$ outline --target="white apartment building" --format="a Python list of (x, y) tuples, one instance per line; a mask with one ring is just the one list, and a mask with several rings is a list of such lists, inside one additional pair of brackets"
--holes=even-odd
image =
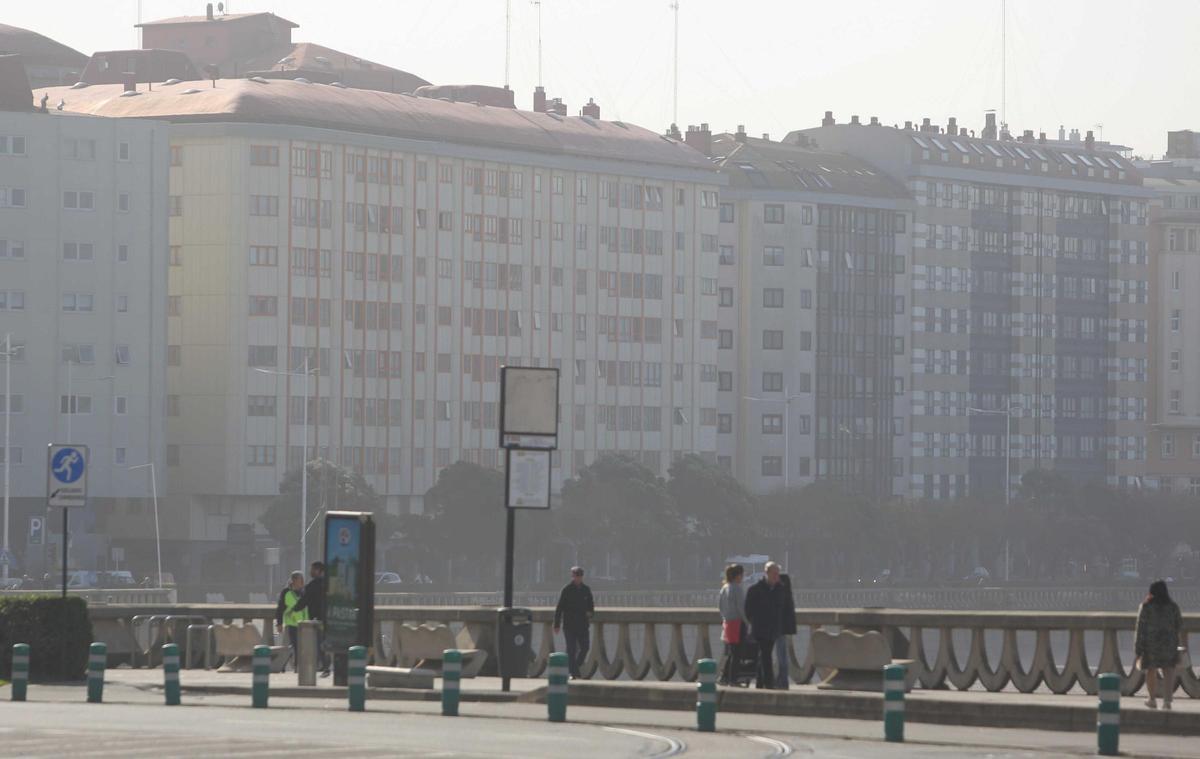
[[(717, 176), (706, 157), (675, 141), (627, 124), (278, 80), (222, 80), (212, 84), (183, 83), (119, 100), (112, 85), (71, 91), (68, 108), (101, 115), (170, 119), (168, 363), (168, 456), (175, 509), (189, 514), (193, 539), (225, 540), (229, 524), (255, 524), (286, 471), (301, 464), (306, 404), (310, 452), (355, 468), (398, 510), (417, 509), (440, 469), (460, 459), (498, 467), (498, 368), (505, 363), (561, 367), (561, 447), (554, 457), (554, 488), (604, 451), (626, 451), (663, 475), (675, 455), (696, 452), (715, 458), (717, 430)], [(305, 362), (313, 372), (304, 398)]]
[[(114, 120), (56, 111), (36, 112), (23, 97), (0, 111), (0, 352), (8, 334), (12, 342), (9, 402), (0, 386), (0, 414), (8, 414), (11, 427), (8, 468), (11, 474), (12, 544), (21, 572), (38, 573), (45, 557), (41, 550), (26, 551), (30, 516), (45, 516), (47, 444), (70, 441), (90, 447), (89, 506), (73, 516), (71, 565), (86, 569), (111, 567), (108, 540), (94, 538), (102, 533), (148, 571), (154, 548), (150, 474), (129, 467), (154, 462), (160, 488), (166, 484), (164, 406), (165, 389), (167, 233), (165, 204), (168, 150), (166, 125), (155, 121)], [(56, 513), (48, 524), (55, 533), (60, 522)], [(0, 383), (5, 362), (0, 356)]]

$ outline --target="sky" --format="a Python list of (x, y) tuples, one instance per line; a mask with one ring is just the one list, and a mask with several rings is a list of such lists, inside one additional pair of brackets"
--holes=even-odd
[[(1000, 0), (679, 0), (678, 124), (709, 123), (713, 131), (730, 131), (743, 124), (749, 133), (778, 139), (791, 130), (816, 126), (827, 109), (842, 123), (855, 114), (893, 125), (926, 117), (943, 126), (950, 115), (970, 129), (981, 129), (987, 109), (1000, 110), (1016, 134), (1027, 128), (1055, 135), (1060, 124), (1131, 146), (1145, 158), (1165, 152), (1166, 131), (1200, 126), (1200, 68), (1195, 57), (1195, 33), (1200, 27), (1200, 3), (1190, 0), (1008, 0), (1005, 14)], [(543, 82), (550, 97), (563, 97), (571, 114), (594, 97), (604, 118), (629, 121), (660, 132), (672, 122), (674, 11), (666, 0), (511, 0), (510, 82), (520, 108), (529, 108), (538, 76), (538, 20), (540, 8)], [(414, 73), (434, 83), (505, 83), (505, 0), (229, 0), (229, 12), (271, 11), (299, 24), (293, 40), (315, 42)], [(84, 52), (135, 47), (139, 0), (2, 0), (0, 23), (32, 29)], [(204, 14), (204, 0), (140, 0), (142, 19)], [(1006, 44), (1001, 44), (1003, 16), (1007, 16)]]

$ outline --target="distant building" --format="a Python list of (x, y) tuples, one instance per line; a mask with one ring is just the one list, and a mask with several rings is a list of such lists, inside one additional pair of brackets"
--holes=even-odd
[[(25, 90), (17, 99), (0, 96), (0, 352), (8, 334), (13, 340), (11, 406), (0, 411), (10, 415), (13, 436), (10, 452), (13, 545), (23, 572), (55, 571), (40, 549), (26, 550), (28, 516), (45, 516), (47, 445), (53, 442), (75, 442), (89, 446), (89, 505), (72, 517), (72, 568), (91, 569), (110, 567), (107, 535), (142, 567), (152, 566), (154, 551), (150, 471), (130, 471), (129, 466), (155, 462), (159, 488), (166, 488), (166, 265), (167, 126), (154, 120), (116, 120), (58, 111), (56, 98), (44, 112), (34, 108), (24, 74), (15, 57), (0, 57), (0, 94)], [(51, 520), (46, 533), (57, 533), (57, 520)]]
[(1000, 139), (992, 113), (977, 138), (969, 136), (951, 118), (945, 129), (929, 122), (901, 129), (860, 123), (836, 124), (828, 113), (821, 127), (791, 133), (785, 141), (815, 141), (821, 149), (842, 152), (866, 161), (904, 182), (915, 201), (911, 266), (911, 379), (901, 390), (910, 397), (911, 496), (941, 498), (1005, 490), (1005, 413), (1012, 413), (1011, 481), (1014, 488), (1023, 472), (1036, 468), (1056, 470), (1076, 480), (1135, 487), (1145, 469), (1149, 408), (1149, 206), (1154, 193), (1142, 186), (1141, 175), (1125, 158), (1081, 144), (1052, 148), (1026, 133), (1021, 139)]
[(208, 3), (205, 16), (186, 16), (141, 23), (143, 48), (180, 51), (186, 54), (206, 79), (212, 66), (220, 77), (232, 78), (256, 75), (271, 79), (289, 79), (302, 78), (325, 84), (340, 83), (349, 87), (394, 92), (411, 92), (428, 82), (410, 73), (362, 59), (347, 53), (311, 43), (293, 43), (291, 31), (300, 25), (270, 13), (213, 14), (213, 5)]
[[(167, 378), (173, 414), (167, 421), (173, 509), (190, 517), (192, 538), (220, 550), (233, 525), (252, 525), (276, 495), (283, 475), (307, 458), (327, 457), (362, 473), (395, 511), (418, 510), (441, 469), (461, 459), (497, 468), (498, 369), (503, 363), (561, 367), (561, 448), (553, 457), (554, 489), (606, 450), (628, 453), (662, 476), (675, 456), (695, 452), (714, 462), (717, 448), (718, 175), (706, 157), (680, 143), (629, 124), (294, 82), (238, 79), (198, 88), (175, 84), (121, 99), (114, 85), (48, 91), (78, 113), (171, 121)], [(309, 492), (310, 508), (335, 505), (319, 493)], [(301, 371), (313, 370), (306, 401)], [(307, 408), (309, 451), (302, 449)]]
[(34, 88), (74, 84), (87, 63), (87, 56), (38, 33), (16, 27), (0, 24), (0, 55), (20, 55), (30, 86)]
[(124, 83), (128, 78), (136, 83), (153, 84), (175, 79), (186, 81), (194, 81), (204, 78), (186, 55), (178, 50), (120, 50), (97, 52), (89, 60), (79, 80), (88, 84), (111, 84)]
[(907, 493), (907, 438), (908, 396), (903, 385), (908, 375), (908, 294), (912, 204), (905, 186), (856, 157), (750, 137), (744, 133), (711, 135), (706, 124), (688, 129), (686, 141), (711, 156), (729, 182), (721, 192), (718, 332), (718, 460), (756, 493), (803, 485), (819, 478), (836, 480), (877, 500)]

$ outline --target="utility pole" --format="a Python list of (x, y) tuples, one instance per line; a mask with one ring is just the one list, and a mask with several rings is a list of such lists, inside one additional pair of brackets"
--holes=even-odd
[(510, 54), (511, 32), (511, 0), (506, 0), (505, 56), (504, 81), (504, 85), (505, 89), (509, 89), (510, 83)]
[(674, 15), (674, 42), (673, 65), (673, 100), (672, 123), (678, 126), (678, 71), (679, 49), (679, 0), (672, 0), (670, 7), (673, 11)]
[(537, 83), (538, 87), (543, 86), (542, 51), (542, 4), (541, 0), (532, 0), (532, 4), (537, 7), (538, 25), (538, 44), (537, 49), (538, 71)]
[(1007, 92), (1006, 85), (1006, 29), (1007, 23), (1006, 0), (1001, 0), (1002, 10), (1002, 92), (1000, 120), (1002, 128), (1007, 126), (1006, 111), (1006, 96)]
[[(3, 475), (4, 475), (3, 500), (4, 521), (3, 526), (3, 549), (6, 555), (10, 552), (10, 466), (11, 458), (10, 437), (12, 409), (11, 398), (11, 360), (13, 355), (11, 333), (6, 333), (4, 356), (5, 361), (4, 452)], [(10, 570), (9, 563), (5, 562), (2, 567), (2, 575), (4, 580), (8, 580)]]

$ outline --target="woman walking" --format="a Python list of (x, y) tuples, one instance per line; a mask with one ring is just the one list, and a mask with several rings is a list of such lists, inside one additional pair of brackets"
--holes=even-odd
[(744, 575), (744, 567), (739, 564), (731, 564), (724, 569), (724, 582), (719, 593), (719, 609), (722, 619), (722, 640), (724, 644), (724, 661), (720, 682), (723, 686), (735, 684), (736, 676), (737, 646), (745, 641), (746, 622), (745, 615), (745, 592), (742, 586)]
[(1150, 585), (1148, 595), (1140, 606), (1135, 633), (1135, 652), (1138, 666), (1145, 672), (1148, 697), (1144, 704), (1152, 709), (1157, 709), (1156, 692), (1161, 670), (1161, 679), (1163, 683), (1163, 709), (1171, 709), (1175, 678), (1175, 668), (1179, 660), (1182, 620), (1182, 616), (1178, 605), (1170, 598), (1165, 580), (1157, 580)]

